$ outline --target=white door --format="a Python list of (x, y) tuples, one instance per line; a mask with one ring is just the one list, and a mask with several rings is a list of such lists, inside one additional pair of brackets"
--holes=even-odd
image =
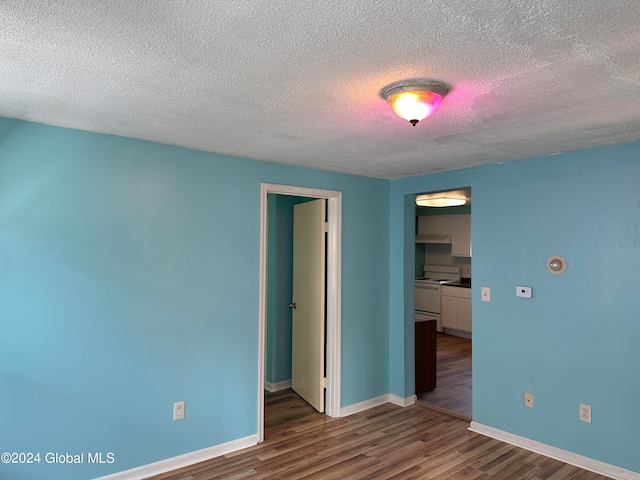
[(292, 389), (320, 412), (324, 412), (325, 338), (325, 199), (319, 199), (294, 206), (293, 271), (292, 328)]

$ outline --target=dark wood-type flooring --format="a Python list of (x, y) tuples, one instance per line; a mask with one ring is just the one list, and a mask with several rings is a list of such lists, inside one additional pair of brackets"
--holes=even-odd
[(446, 334), (437, 334), (437, 358), (436, 389), (418, 395), (417, 402), (439, 410), (453, 414), (470, 421), (472, 417), (472, 374), (471, 363), (472, 341), (468, 339)]
[(607, 478), (466, 430), (469, 422), (416, 404), (405, 409), (388, 403), (347, 417), (333, 419), (317, 412), (290, 390), (265, 395), (265, 441), (261, 444), (188, 467), (152, 477), (156, 480), (269, 479), (391, 479), (494, 480), (519, 479), (542, 480), (603, 480)]

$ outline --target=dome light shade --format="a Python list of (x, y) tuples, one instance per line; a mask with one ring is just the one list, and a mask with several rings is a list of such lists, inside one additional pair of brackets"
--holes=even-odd
[(437, 108), (442, 97), (440, 95), (430, 92), (404, 92), (393, 97), (390, 102), (395, 113), (400, 117), (408, 121), (417, 120), (416, 123), (430, 116)]
[(416, 198), (416, 205), (420, 206), (433, 207), (446, 207), (461, 206), (466, 204), (466, 199), (462, 198), (451, 197), (443, 196), (435, 197), (428, 195), (421, 195)]
[(409, 80), (392, 83), (381, 90), (380, 95), (391, 104), (396, 114), (400, 117), (408, 121), (414, 126), (421, 120), (428, 117), (435, 112), (444, 96), (449, 92), (449, 88), (443, 83), (429, 80)]

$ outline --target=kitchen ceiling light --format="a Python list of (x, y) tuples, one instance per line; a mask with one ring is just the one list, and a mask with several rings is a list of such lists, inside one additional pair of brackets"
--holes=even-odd
[(446, 96), (450, 88), (443, 83), (431, 80), (416, 79), (395, 82), (383, 88), (380, 93), (381, 97), (390, 103), (398, 116), (409, 121), (414, 127), (421, 120), (428, 117), (435, 112), (439, 105), (441, 100)]
[(431, 207), (446, 207), (461, 206), (466, 204), (466, 199), (462, 198), (449, 197), (445, 196), (441, 196), (435, 197), (427, 195), (423, 195), (416, 198), (416, 205), (420, 206)]

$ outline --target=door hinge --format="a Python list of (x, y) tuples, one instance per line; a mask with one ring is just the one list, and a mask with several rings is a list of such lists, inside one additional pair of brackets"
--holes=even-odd
[(328, 222), (324, 222), (324, 232), (328, 232), (329, 228), (329, 226)]
[(326, 377), (323, 377), (322, 382), (322, 388), (326, 388)]

